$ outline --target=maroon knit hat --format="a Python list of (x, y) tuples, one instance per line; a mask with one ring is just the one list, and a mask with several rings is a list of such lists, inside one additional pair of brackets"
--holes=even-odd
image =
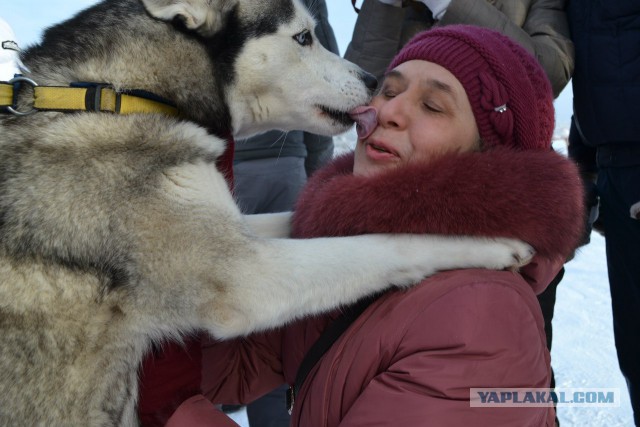
[(423, 60), (435, 63), (447, 69), (460, 81), (468, 96), (482, 140), (487, 147), (501, 145), (522, 149), (550, 149), (554, 126), (553, 94), (550, 83), (538, 61), (522, 47), (496, 31), (469, 25), (448, 25), (419, 33), (406, 44), (389, 65), (388, 71), (409, 60)]

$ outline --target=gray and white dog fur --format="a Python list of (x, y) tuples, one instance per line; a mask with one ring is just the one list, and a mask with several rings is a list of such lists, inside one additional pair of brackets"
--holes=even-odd
[[(215, 162), (226, 143), (212, 134), (228, 129), (240, 137), (275, 128), (329, 134), (344, 132), (352, 124), (346, 113), (369, 100), (372, 86), (362, 70), (325, 50), (313, 38), (314, 18), (295, 0), (107, 0), (46, 31), (42, 41), (21, 54), (30, 78), (44, 86), (68, 86), (70, 82), (106, 82), (118, 90), (141, 89), (174, 101), (183, 115), (179, 120), (158, 114), (133, 114), (40, 112), (24, 117), (0, 114), (0, 425), (59, 426), (135, 426), (139, 366), (150, 345), (204, 329), (222, 340), (285, 324), (302, 316), (327, 310), (390, 286), (407, 286), (442, 269), (473, 267), (502, 268), (519, 266), (531, 257), (529, 245), (508, 239), (448, 238), (435, 236), (381, 235), (301, 240), (287, 239), (288, 215), (242, 217)], [(28, 110), (33, 100), (28, 86), (19, 95), (19, 110)]]

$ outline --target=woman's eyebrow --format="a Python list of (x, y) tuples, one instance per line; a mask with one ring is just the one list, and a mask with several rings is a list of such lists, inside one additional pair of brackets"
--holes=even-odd
[(434, 89), (443, 93), (447, 95), (457, 104), (457, 99), (456, 94), (452, 86), (440, 80), (431, 78), (426, 78), (422, 83), (425, 88), (430, 90)]
[[(445, 94), (453, 101), (457, 107), (458, 101), (454, 88), (449, 84), (435, 78), (426, 77), (420, 84), (427, 90), (436, 90)], [(394, 80), (403, 82), (406, 81), (406, 77), (400, 72), (394, 69), (385, 74), (383, 82), (387, 80)], [(382, 88), (382, 83), (378, 89)]]
[(405, 79), (404, 75), (400, 72), (394, 69), (388, 72), (384, 75), (383, 82), (388, 79), (402, 80), (406, 80)]

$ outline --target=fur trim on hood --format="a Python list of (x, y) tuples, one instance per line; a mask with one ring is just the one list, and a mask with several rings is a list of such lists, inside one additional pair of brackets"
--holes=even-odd
[(370, 233), (418, 233), (518, 238), (532, 245), (540, 256), (551, 258), (571, 256), (581, 240), (584, 224), (583, 189), (576, 165), (563, 156), (551, 151), (518, 151), (502, 148), (496, 148), (484, 152), (446, 155), (425, 164), (408, 166), (367, 178), (352, 175), (354, 157), (352, 153), (339, 157), (312, 177), (298, 200), (293, 220), (293, 236), (300, 238), (355, 235)]

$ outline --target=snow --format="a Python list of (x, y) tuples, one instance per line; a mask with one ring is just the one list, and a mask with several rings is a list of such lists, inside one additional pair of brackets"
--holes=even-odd
[[(562, 426), (624, 427), (633, 425), (632, 414), (625, 382), (619, 371), (613, 338), (611, 308), (607, 276), (604, 238), (593, 232), (591, 243), (579, 251), (575, 258), (566, 265), (566, 274), (558, 289), (553, 326), (554, 332), (552, 360), (558, 387), (587, 387), (620, 388), (621, 406), (617, 408), (567, 407), (559, 408), (559, 417)], [(95, 0), (23, 0), (9, 2), (0, 12), (0, 16), (11, 25), (21, 46), (26, 47), (39, 39), (42, 29), (72, 15), (79, 10), (95, 2)], [(348, 0), (327, 0), (331, 22), (337, 38), (342, 55), (350, 39), (356, 16)], [(564, 143), (571, 114), (572, 93), (570, 84), (555, 102), (557, 128), (554, 145), (561, 153), (566, 151)], [(350, 149), (355, 142), (355, 132), (352, 130), (335, 138), (337, 154)], [(242, 426), (249, 426), (244, 410), (231, 415)]]
[(566, 264), (566, 275), (558, 287), (553, 330), (552, 365), (554, 370), (558, 387), (603, 387), (620, 388), (621, 406), (617, 408), (589, 408), (567, 407), (557, 409), (562, 426), (593, 426), (624, 427), (633, 425), (633, 417), (625, 381), (619, 370), (615, 349), (612, 326), (611, 302), (608, 284), (604, 237), (593, 231), (590, 244), (582, 248), (573, 260)]

